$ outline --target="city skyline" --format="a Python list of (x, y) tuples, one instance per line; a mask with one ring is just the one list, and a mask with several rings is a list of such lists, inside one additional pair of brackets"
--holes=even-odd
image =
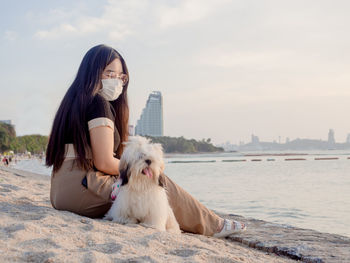
[(103, 43), (116, 48), (123, 56), (128, 66), (130, 77), (128, 89), (130, 116), (130, 124), (135, 124), (141, 113), (146, 99), (152, 90), (162, 91), (164, 107), (164, 134), (175, 137), (183, 136), (196, 139), (211, 138), (213, 143), (249, 141), (251, 134), (258, 134), (262, 141), (271, 141), (286, 138), (309, 138), (326, 139), (328, 129), (335, 129), (335, 141), (344, 141), (350, 131), (350, 122), (346, 122), (350, 108), (350, 75), (348, 71), (350, 67), (350, 36), (347, 32), (350, 25), (350, 2), (343, 0), (335, 1), (281, 1), (191, 0), (139, 1), (129, 0), (73, 1), (63, 0), (59, 2), (34, 0), (18, 3), (9, 1), (3, 3), (1, 10), (0, 37), (0, 72), (0, 119), (11, 119), (15, 125), (18, 135), (33, 134), (48, 135), (56, 112), (63, 97), (74, 78), (84, 54), (93, 46)]
[[(338, 139), (336, 139), (335, 133), (334, 129), (329, 129), (328, 133), (329, 134), (325, 133), (324, 138), (308, 137), (309, 138), (303, 137), (297, 137), (293, 138), (288, 136), (278, 136), (278, 138), (274, 138), (271, 140), (269, 142), (282, 143), (287, 143), (292, 140), (296, 140), (301, 139), (311, 140), (330, 141), (330, 138), (332, 138), (333, 143), (350, 143), (350, 132), (347, 134), (344, 140)], [(253, 134), (251, 134), (251, 140), (247, 142), (240, 140), (238, 141), (237, 145), (245, 143), (261, 141), (260, 136)], [(267, 140), (263, 141), (267, 142), (269, 141)], [(227, 141), (225, 142), (229, 142), (231, 141)]]
[(253, 134), (251, 136), (251, 141), (246, 143), (241, 141), (237, 144), (233, 144), (229, 141), (216, 145), (222, 147), (227, 151), (259, 151), (274, 150), (276, 151), (283, 150), (341, 150), (350, 149), (350, 132), (344, 142), (336, 141), (335, 138), (335, 133), (333, 129), (329, 129), (328, 134), (327, 140), (317, 139), (296, 138), (292, 140), (288, 137), (286, 137), (285, 141), (281, 141), (281, 137), (277, 142), (277, 140), (269, 141), (263, 141), (257, 136)]

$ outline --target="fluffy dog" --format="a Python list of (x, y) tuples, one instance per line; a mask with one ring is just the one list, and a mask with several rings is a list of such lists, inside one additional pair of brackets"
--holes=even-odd
[(177, 222), (173, 212), (169, 204), (164, 186), (164, 179), (161, 174), (164, 169), (163, 152), (160, 144), (151, 144), (149, 140), (142, 136), (129, 137), (129, 141), (125, 143), (125, 148), (120, 160), (119, 169), (122, 182), (118, 195), (111, 208), (105, 216), (105, 219), (112, 220), (121, 224), (134, 223), (141, 223), (147, 226), (153, 227), (161, 231), (168, 231), (174, 233), (181, 233)]

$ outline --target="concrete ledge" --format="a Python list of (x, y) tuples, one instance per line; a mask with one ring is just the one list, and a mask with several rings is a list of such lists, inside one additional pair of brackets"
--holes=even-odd
[(231, 215), (219, 214), (223, 217), (233, 219), (247, 223), (247, 231), (240, 234), (233, 235), (227, 238), (232, 241), (241, 243), (249, 247), (264, 251), (270, 253), (274, 253), (281, 256), (285, 256), (292, 259), (309, 263), (338, 262), (350, 262), (350, 238), (344, 236), (333, 234), (323, 233), (312, 230), (298, 228), (286, 225), (281, 225), (268, 222), (262, 220), (248, 219), (237, 215), (229, 214)]

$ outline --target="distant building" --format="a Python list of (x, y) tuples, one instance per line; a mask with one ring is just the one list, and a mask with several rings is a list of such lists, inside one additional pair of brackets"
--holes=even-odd
[(0, 120), (0, 123), (4, 123), (7, 124), (12, 125), (12, 121), (10, 120)]
[(128, 131), (130, 136), (134, 136), (135, 129), (133, 125), (129, 125), (128, 128), (129, 128)]
[(251, 142), (244, 144), (244, 142), (240, 142), (240, 146), (239, 144), (238, 149), (240, 151), (258, 151), (262, 150), (262, 148), (260, 142), (259, 137), (252, 134), (251, 137)]
[(350, 132), (347, 136), (346, 143), (349, 143), (350, 145)]
[(159, 136), (163, 136), (163, 103), (162, 96), (161, 92), (157, 91), (153, 91), (149, 96), (145, 107), (143, 110), (139, 120), (137, 122), (135, 129), (135, 135), (146, 135), (158, 137)]
[(333, 129), (330, 129), (328, 135), (328, 144), (331, 145), (335, 144), (334, 131)]
[(217, 145), (217, 147), (221, 147), (225, 150), (223, 151), (230, 152), (236, 151), (238, 150), (238, 146), (230, 143), (228, 140), (227, 142)]
[(259, 137), (252, 134), (251, 137), (251, 143), (257, 145), (255, 144), (259, 144), (260, 140), (259, 142)]

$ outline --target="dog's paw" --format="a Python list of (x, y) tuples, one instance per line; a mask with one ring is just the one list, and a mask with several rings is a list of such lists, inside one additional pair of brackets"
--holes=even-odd
[(170, 228), (166, 230), (168, 232), (174, 234), (181, 234), (181, 230), (177, 227), (178, 228), (174, 227), (176, 228)]
[(158, 229), (153, 225), (152, 225), (145, 223), (140, 223), (140, 225), (146, 228)]

